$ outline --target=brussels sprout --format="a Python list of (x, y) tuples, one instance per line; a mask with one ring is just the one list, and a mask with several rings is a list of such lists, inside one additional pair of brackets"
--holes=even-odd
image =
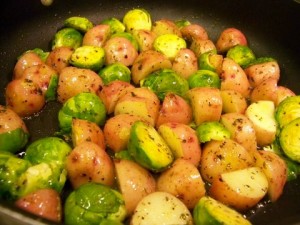
[(131, 70), (123, 64), (121, 63), (113, 63), (103, 68), (99, 71), (99, 75), (102, 79), (104, 84), (106, 85), (113, 81), (118, 80), (124, 81), (126, 82), (130, 82), (131, 78)]
[(45, 93), (45, 98), (48, 103), (48, 101), (52, 101), (56, 100), (58, 84), (58, 74), (53, 74), (55, 75), (52, 75), (46, 92)]
[(15, 153), (17, 152), (27, 144), (29, 138), (29, 134), (26, 126), (24, 122), (14, 111), (10, 109), (0, 105), (0, 151), (6, 151), (10, 152)]
[(75, 16), (74, 17), (70, 17), (65, 20), (64, 23), (65, 27), (68, 27), (73, 28), (77, 30), (82, 32), (86, 32), (93, 27), (93, 23), (87, 18), (83, 17)]
[(13, 200), (17, 198), (18, 196), (17, 192), (19, 187), (17, 184), (17, 182), (19, 178), (31, 165), (29, 161), (19, 158), (11, 153), (7, 152), (0, 151), (0, 198), (6, 199), (9, 200)]
[(57, 32), (54, 36), (54, 38), (52, 42), (52, 50), (58, 47), (63, 47), (61, 46), (70, 47), (74, 49), (75, 49), (81, 46), (83, 38), (83, 35), (77, 30), (73, 28), (63, 28)]
[(280, 103), (276, 109), (275, 114), (275, 118), (280, 128), (282, 128), (293, 120), (300, 117), (300, 96), (292, 96), (286, 98), (281, 102)]
[(134, 30), (139, 30), (141, 29), (150, 31), (152, 26), (152, 22), (151, 17), (148, 11), (144, 9), (132, 9), (125, 14), (123, 18), (123, 24), (125, 25), (125, 29), (127, 32), (131, 32)]
[(204, 143), (213, 140), (217, 140), (221, 141), (227, 139), (229, 139), (231, 135), (229, 131), (229, 130), (226, 129), (224, 125), (217, 121), (211, 121), (209, 122), (204, 122), (199, 125), (196, 129), (196, 133), (198, 138), (201, 143)]
[(89, 121), (94, 122), (99, 125), (103, 125), (106, 119), (106, 110), (105, 106), (103, 102), (96, 94), (92, 93), (79, 93), (66, 101), (63, 106), (60, 110), (58, 114), (59, 125), (61, 129), (62, 133), (70, 133), (71, 129), (72, 120), (73, 118), (84, 119)]
[(249, 221), (243, 217), (243, 215), (236, 211), (223, 204), (208, 196), (205, 196), (200, 199), (193, 210), (193, 217), (195, 224), (196, 225), (251, 225), (250, 221)]
[(283, 127), (279, 134), (279, 139), (280, 145), (283, 151), (287, 157), (299, 163), (300, 163), (300, 117), (298, 117), (287, 124)]
[(147, 87), (153, 91), (157, 95), (160, 100), (163, 100), (166, 94), (170, 92), (174, 93), (180, 96), (184, 97), (186, 92), (189, 90), (188, 82), (182, 77), (172, 70), (170, 69), (163, 69), (155, 72), (147, 76), (145, 79), (141, 80), (140, 85), (142, 87)]
[(173, 34), (165, 34), (158, 36), (154, 41), (153, 46), (155, 50), (162, 53), (167, 56), (171, 60), (175, 58), (180, 49), (188, 47), (187, 46), (186, 41), (182, 38), (177, 35)]
[(82, 185), (77, 189), (70, 193), (66, 200), (64, 207), (65, 221), (66, 225), (94, 225), (105, 224), (105, 221), (109, 220), (117, 222), (121, 222), (125, 219), (126, 215), (126, 210), (124, 201), (122, 195), (118, 192), (106, 186), (101, 184), (91, 183), (86, 184)]
[(171, 150), (163, 139), (155, 129), (154, 127), (145, 123), (140, 121), (136, 121), (131, 128), (130, 135), (128, 143), (128, 150), (131, 156), (142, 166), (155, 172), (161, 171), (168, 167), (173, 161), (174, 157)]
[(102, 220), (103, 221), (99, 224), (102, 225), (123, 225), (123, 223), (119, 221), (109, 220), (110, 219), (106, 219)]
[(220, 88), (221, 84), (221, 81), (218, 74), (212, 71), (208, 70), (198, 70), (188, 78), (188, 82), (190, 90), (191, 89), (197, 87), (209, 87)]
[(265, 63), (270, 62), (276, 61), (274, 58), (270, 57), (260, 57), (258, 58), (257, 58), (250, 63), (246, 66), (245, 67), (245, 68), (249, 67), (253, 65)]
[(200, 69), (209, 70), (214, 72), (218, 72), (220, 69), (222, 64), (223, 58), (223, 56), (219, 54), (216, 53), (216, 51), (209, 51), (202, 54), (198, 57), (198, 65)]
[(50, 53), (51, 52), (46, 52), (43, 50), (39, 48), (34, 48), (34, 49), (26, 51), (25, 53), (29, 52), (33, 52), (37, 54), (41, 59), (44, 63), (45, 62)]
[(253, 52), (248, 46), (242, 45), (237, 45), (229, 49), (226, 55), (226, 57), (230, 58), (240, 65), (243, 68), (247, 67), (250, 63), (254, 61), (256, 57), (255, 56)]
[(72, 54), (70, 60), (70, 64), (76, 67), (87, 69), (92, 69), (90, 70), (96, 71), (100, 70), (103, 66), (105, 61), (105, 52), (103, 48), (95, 46), (82, 46), (77, 48), (76, 48), (74, 52)]
[(111, 34), (120, 33), (125, 31), (125, 26), (121, 21), (116, 18), (112, 17), (114, 18), (110, 18), (104, 19), (101, 23), (101, 24), (105, 24), (110, 26), (110, 32)]
[(130, 41), (136, 50), (138, 51), (139, 47), (138, 43), (134, 36), (132, 36), (134, 35), (128, 32), (118, 32), (120, 33), (116, 33), (111, 36), (111, 38), (116, 37), (123, 37)]
[(24, 157), (24, 159), (25, 159), (32, 163), (33, 165), (38, 164), (44, 162), (44, 163), (53, 164), (64, 167), (65, 163), (66, 157), (70, 152), (72, 150), (70, 146), (64, 140), (57, 137), (46, 137), (37, 140), (31, 143), (26, 149), (26, 153)]
[(180, 29), (188, 25), (191, 25), (190, 21), (189, 21), (185, 19), (181, 19), (183, 20), (179, 20), (175, 21), (176, 26)]

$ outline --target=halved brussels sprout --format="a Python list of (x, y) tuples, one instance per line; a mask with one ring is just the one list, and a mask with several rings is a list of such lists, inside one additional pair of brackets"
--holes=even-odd
[(142, 29), (147, 30), (151, 30), (152, 24), (151, 16), (150, 15), (148, 11), (144, 9), (132, 9), (125, 14), (123, 18), (123, 23), (127, 32), (131, 32), (134, 30), (138, 30)]
[(105, 106), (103, 102), (96, 94), (92, 93), (79, 93), (66, 101), (63, 106), (60, 110), (58, 114), (59, 125), (62, 133), (70, 133), (71, 129), (72, 119), (74, 118), (85, 119), (89, 121), (94, 122), (99, 125), (103, 125), (106, 119), (106, 110)]
[(67, 18), (64, 22), (65, 27), (69, 27), (73, 28), (82, 32), (86, 32), (93, 27), (93, 24), (88, 18), (84, 17), (76, 16), (71, 17)]
[(201, 70), (209, 70), (215, 72), (220, 72), (222, 64), (223, 58), (223, 56), (219, 54), (218, 55), (216, 51), (209, 51), (202, 54), (198, 57), (198, 65)]
[(245, 68), (249, 67), (253, 65), (265, 63), (270, 62), (276, 61), (274, 58), (270, 57), (260, 57), (258, 58), (257, 58), (247, 65)]
[(65, 221), (66, 225), (94, 225), (105, 224), (104, 221), (109, 220), (118, 222), (122, 222), (126, 216), (126, 210), (124, 201), (122, 195), (117, 191), (106, 186), (101, 184), (92, 183), (88, 183), (81, 186), (77, 189), (71, 192), (67, 198), (65, 203), (64, 208)]
[(70, 47), (74, 49), (75, 49), (81, 46), (83, 38), (83, 35), (77, 30), (73, 28), (63, 28), (57, 32), (54, 36), (54, 38), (52, 41), (52, 50), (58, 47), (63, 47), (61, 46)]
[(57, 95), (58, 79), (58, 74), (53, 74), (55, 75), (52, 75), (46, 92), (45, 93), (45, 98), (48, 103), (48, 101), (52, 101), (56, 100)]
[(181, 19), (183, 20), (179, 20), (175, 21), (176, 26), (180, 29), (188, 25), (191, 25), (190, 21), (185, 19)]
[(198, 70), (188, 78), (188, 82), (190, 90), (191, 89), (197, 87), (209, 87), (220, 88), (221, 84), (221, 81), (218, 74), (212, 71), (208, 70)]
[(217, 140), (221, 141), (227, 139), (229, 139), (231, 135), (229, 131), (229, 130), (226, 129), (224, 125), (217, 121), (210, 121), (208, 122), (204, 122), (199, 125), (196, 129), (196, 133), (199, 140), (202, 143), (208, 142), (212, 140)]
[(145, 79), (141, 80), (140, 85), (142, 87), (147, 87), (153, 91), (157, 95), (160, 100), (163, 100), (166, 94), (171, 92), (183, 97), (184, 97), (189, 88), (187, 80), (182, 77), (176, 73), (176, 72), (171, 69), (163, 69), (155, 72), (147, 76)]
[(131, 70), (123, 64), (121, 63), (113, 63), (103, 68), (99, 71), (99, 75), (102, 79), (104, 84), (106, 85), (113, 81), (118, 80), (124, 81), (126, 82), (130, 82), (131, 78)]
[(95, 46), (83, 46), (76, 48), (72, 55), (71, 56), (70, 60), (70, 64), (76, 67), (82, 68), (89, 69), (96, 71), (100, 70), (103, 66), (105, 61), (105, 52), (103, 48)]
[(182, 38), (177, 35), (173, 34), (165, 34), (158, 36), (154, 41), (153, 46), (155, 50), (162, 53), (167, 56), (171, 60), (175, 58), (175, 57), (179, 51), (179, 50), (187, 47), (186, 41)]
[(108, 18), (103, 20), (101, 23), (101, 24), (105, 24), (110, 26), (110, 32), (111, 34), (120, 33), (125, 31), (125, 26), (121, 21), (116, 18), (112, 17), (113, 18)]
[(244, 68), (246, 67), (256, 59), (255, 55), (251, 49), (247, 46), (243, 45), (237, 45), (229, 49), (226, 55), (226, 57), (230, 58), (240, 65), (243, 69)]

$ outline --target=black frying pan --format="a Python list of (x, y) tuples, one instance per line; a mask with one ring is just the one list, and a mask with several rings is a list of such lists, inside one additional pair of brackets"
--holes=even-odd
[[(249, 40), (249, 44), (257, 56), (270, 56), (278, 60), (281, 68), (281, 84), (287, 86), (296, 92), (296, 94), (300, 94), (300, 40), (299, 36), (300, 26), (300, 3), (295, 0), (222, 0), (164, 0), (160, 1), (132, 0), (54, 0), (54, 4), (49, 7), (43, 6), (39, 0), (5, 0), (1, 2), (0, 8), (0, 104), (5, 104), (4, 95), (4, 90), (12, 75), (12, 70), (18, 56), (27, 50), (38, 47), (49, 51), (50, 40), (65, 19), (71, 16), (86, 16), (95, 23), (112, 16), (120, 18), (130, 9), (136, 7), (141, 7), (146, 9), (151, 13), (153, 20), (162, 18), (177, 19), (187, 19), (200, 24), (206, 28), (211, 39), (215, 41), (222, 30), (228, 27), (235, 27), (243, 31)], [(249, 218), (254, 225), (281, 225), (300, 224), (300, 179), (287, 183), (283, 196), (275, 203), (267, 204), (248, 213)], [(57, 130), (57, 118), (56, 113), (59, 108), (58, 104), (52, 103), (47, 105), (39, 117), (25, 120), (31, 134), (31, 140), (46, 136), (51, 135)], [(0, 225), (52, 224), (22, 212), (5, 202), (0, 202)]]

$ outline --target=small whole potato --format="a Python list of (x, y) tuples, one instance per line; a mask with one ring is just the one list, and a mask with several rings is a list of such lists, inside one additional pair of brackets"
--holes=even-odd
[(67, 157), (66, 163), (66, 167), (68, 174), (69, 179), (73, 187), (73, 188), (77, 188), (81, 185), (90, 182), (100, 183), (105, 185), (112, 186), (114, 182), (114, 175), (115, 175), (113, 163), (111, 159), (104, 149), (95, 143), (86, 141), (75, 147)]
[(194, 39), (198, 39), (198, 38), (203, 40), (207, 40), (208, 38), (208, 34), (204, 27), (198, 24), (190, 24), (185, 26), (180, 30), (184, 39), (191, 43)]
[(59, 73), (66, 67), (70, 65), (69, 62), (69, 61), (74, 50), (70, 47), (64, 46), (60, 47), (58, 47), (52, 50), (47, 58), (45, 63), (53, 69)]
[(108, 39), (110, 35), (110, 26), (105, 24), (99, 24), (101, 25), (97, 25), (90, 29), (84, 34), (83, 38), (82, 45), (88, 45), (92, 46), (103, 47), (105, 43)]
[(249, 44), (247, 42), (246, 36), (239, 30), (235, 28), (225, 28), (227, 29), (223, 30), (217, 40), (216, 45), (217, 51), (221, 53), (227, 52), (231, 47), (238, 45), (245, 45)]
[(26, 53), (25, 53), (20, 57), (15, 65), (13, 72), (13, 79), (17, 79), (21, 77), (25, 69), (34, 65), (44, 64), (43, 63), (42, 59), (35, 53), (33, 52), (28, 52)]

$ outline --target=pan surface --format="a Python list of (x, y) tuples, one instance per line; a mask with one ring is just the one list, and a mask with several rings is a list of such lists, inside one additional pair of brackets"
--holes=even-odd
[[(238, 0), (223, 1), (213, 0), (189, 0), (179, 1), (175, 0), (153, 1), (141, 0), (137, 1), (133, 0), (124, 1), (120, 0), (87, 0), (83, 1), (77, 0), (54, 0), (53, 4), (47, 7), (42, 5), (39, 0), (23, 1), (11, 0), (1, 2), (0, 19), (0, 104), (5, 104), (4, 95), (5, 86), (11, 80), (12, 72), (17, 57), (25, 51), (34, 48), (49, 50), (50, 42), (57, 29), (61, 27), (64, 20), (71, 16), (85, 16), (95, 23), (112, 16), (120, 18), (130, 9), (138, 7), (147, 9), (151, 14), (153, 20), (164, 18), (175, 19), (186, 19), (199, 24), (206, 28), (211, 39), (215, 41), (222, 30), (228, 27), (235, 27), (243, 31), (247, 36), (251, 49), (259, 56), (269, 56), (278, 60), (281, 70), (281, 84), (300, 94), (300, 59), (299, 55), (300, 49), (299, 39), (300, 17), (300, 3), (290, 0), (254, 0), (250, 1)], [(300, 178), (287, 184), (283, 194), (277, 202), (264, 205), (248, 213), (249, 218), (253, 224), (262, 225), (279, 225), (300, 224)], [(31, 135), (31, 140), (51, 135), (58, 129), (56, 113), (60, 106), (55, 103), (51, 103), (43, 110), (40, 116), (25, 120)], [(30, 224), (52, 224), (19, 211), (8, 203), (0, 202), (0, 224), (6, 225), (11, 224), (21, 225)]]

